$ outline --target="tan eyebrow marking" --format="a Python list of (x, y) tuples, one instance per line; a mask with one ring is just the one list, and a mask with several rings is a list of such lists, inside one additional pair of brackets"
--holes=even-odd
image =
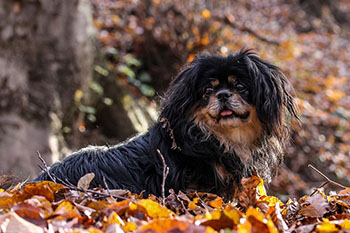
[(220, 85), (220, 81), (218, 79), (214, 79), (216, 80), (210, 81), (210, 84), (214, 87), (216, 87)]
[(229, 81), (227, 82), (234, 84), (236, 81), (236, 77), (232, 75), (230, 75), (231, 76), (228, 76), (227, 80)]
[(218, 79), (216, 79), (210, 82), (210, 84), (214, 87), (220, 86), (219, 85), (220, 83)]

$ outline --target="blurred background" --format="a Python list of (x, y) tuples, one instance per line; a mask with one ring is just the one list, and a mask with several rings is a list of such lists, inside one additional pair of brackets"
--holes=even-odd
[[(286, 153), (285, 163), (280, 170), (279, 175), (269, 187), (269, 194), (277, 195), (283, 200), (311, 192), (312, 187), (318, 187), (325, 180), (306, 166), (311, 163), (330, 178), (349, 187), (350, 160), (350, 2), (346, 0), (239, 0), (232, 1), (210, 0), (0, 0), (0, 175), (9, 174), (19, 181), (32, 178), (40, 171), (37, 151), (50, 164), (77, 149), (92, 144), (96, 145), (115, 144), (146, 130), (157, 118), (157, 105), (171, 80), (185, 63), (194, 59), (196, 54), (207, 52), (226, 55), (244, 48), (254, 48), (261, 57), (279, 66), (288, 77), (296, 90), (303, 123), (301, 127), (293, 126), (292, 141)], [(328, 187), (331, 191), (337, 187)]]

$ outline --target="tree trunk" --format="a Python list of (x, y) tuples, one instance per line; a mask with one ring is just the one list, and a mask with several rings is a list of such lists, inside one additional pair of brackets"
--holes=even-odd
[(34, 0), (28, 1), (0, 0), (0, 7), (0, 158), (0, 172), (17, 174), (19, 178), (34, 177), (40, 169), (38, 167), (39, 161), (36, 154), (38, 150), (49, 165), (52, 160), (57, 158), (64, 148), (63, 140), (60, 140), (60, 132), (61, 126), (70, 126), (75, 123), (76, 111), (73, 97), (76, 90), (85, 88), (92, 75), (94, 33), (89, 0)]

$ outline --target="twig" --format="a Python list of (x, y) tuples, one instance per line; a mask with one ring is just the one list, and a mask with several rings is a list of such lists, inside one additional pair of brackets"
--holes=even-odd
[(128, 198), (116, 195), (112, 195), (96, 191), (90, 190), (86, 190), (75, 186), (68, 182), (64, 181), (58, 177), (54, 175), (53, 176), (58, 179), (57, 180), (68, 188), (68, 189), (77, 191), (87, 193), (87, 194), (89, 193), (93, 194), (98, 195), (101, 197), (111, 197), (124, 200), (128, 200)]
[(161, 188), (162, 196), (163, 200), (162, 201), (163, 205), (165, 205), (165, 185), (166, 177), (168, 176), (169, 172), (169, 168), (166, 163), (164, 158), (159, 149), (157, 149), (157, 151), (159, 155), (161, 158), (163, 165), (163, 176)]
[(325, 175), (313, 166), (310, 164), (308, 164), (308, 167), (315, 171), (317, 173), (325, 179), (326, 181), (316, 189), (315, 190), (312, 194), (309, 195), (311, 196), (317, 192), (317, 190), (323, 187), (328, 184), (328, 183), (340, 188), (344, 189), (348, 188), (344, 186), (334, 181), (333, 181), (330, 179)]
[(95, 191), (91, 190), (87, 190), (80, 188), (79, 188), (72, 184), (67, 180), (65, 180), (65, 181), (61, 179), (54, 174), (51, 174), (49, 171), (49, 167), (48, 167), (46, 162), (42, 157), (38, 151), (37, 153), (39, 158), (43, 164), (44, 166), (44, 168), (39, 165), (39, 166), (43, 171), (47, 173), (47, 174), (54, 183), (59, 183), (56, 181), (58, 181), (69, 189), (72, 190), (73, 190), (86, 193), (88, 196), (90, 192), (92, 194), (98, 195), (101, 197), (111, 197), (114, 199), (128, 200), (128, 198), (116, 195), (111, 195), (111, 194), (106, 183), (104, 184), (106, 185), (108, 194)]
[(114, 197), (111, 195), (108, 185), (106, 181), (105, 176), (103, 176), (103, 181), (107, 190), (108, 193), (113, 200), (116, 201)]
[(38, 158), (40, 159), (44, 166), (44, 168), (42, 168), (39, 164), (40, 169), (41, 169), (49, 176), (52, 181), (56, 183), (56, 181), (55, 177), (51, 176), (50, 172), (49, 171), (49, 167), (48, 167), (46, 162), (41, 155), (39, 151), (37, 151)]

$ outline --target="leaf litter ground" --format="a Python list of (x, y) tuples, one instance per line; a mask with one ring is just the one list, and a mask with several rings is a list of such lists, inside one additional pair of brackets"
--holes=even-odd
[[(186, 194), (182, 192), (176, 193), (171, 190), (169, 195), (164, 199), (151, 195), (145, 198), (142, 194), (134, 194), (126, 190), (105, 190), (101, 188), (90, 190), (78, 187), (79, 191), (73, 188), (47, 181), (31, 184), (19, 185), (6, 191), (1, 189), (0, 196), (0, 232), (86, 232), (95, 233), (106, 232), (111, 233), (120, 232), (250, 232), (268, 233), (279, 232), (350, 232), (350, 187), (337, 193), (333, 192), (327, 195), (320, 189), (309, 196), (304, 196), (298, 200), (294, 199), (284, 203), (277, 198), (266, 194), (262, 180), (258, 177), (254, 176), (249, 178), (243, 178), (241, 182), (241, 191), (237, 193), (234, 202), (227, 202), (217, 195), (206, 193), (194, 193)], [(86, 187), (86, 181), (81, 180), (80, 184)], [(92, 178), (87, 176), (82, 178), (88, 180)]]

